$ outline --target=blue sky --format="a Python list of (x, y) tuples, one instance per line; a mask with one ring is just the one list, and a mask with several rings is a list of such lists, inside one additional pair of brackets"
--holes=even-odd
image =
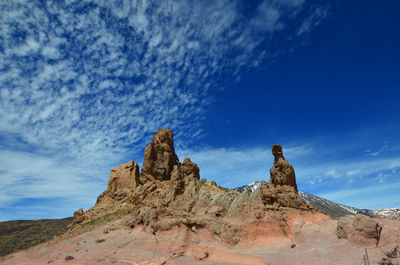
[(263, 0), (255, 1), (230, 0), (204, 1), (30, 1), (21, 0), (0, 2), (0, 168), (0, 220), (52, 218), (71, 216), (74, 210), (82, 207), (86, 210), (95, 203), (97, 197), (106, 187), (110, 170), (119, 164), (132, 160), (142, 163), (144, 148), (159, 127), (174, 129), (176, 150), (180, 159), (188, 156), (200, 166), (201, 177), (231, 188), (259, 180), (268, 180), (273, 161), (270, 146), (279, 142), (283, 147), (285, 156), (295, 167), (299, 189), (317, 195), (352, 206), (371, 209), (400, 207), (400, 142), (399, 135), (400, 69), (398, 1), (370, 1)]

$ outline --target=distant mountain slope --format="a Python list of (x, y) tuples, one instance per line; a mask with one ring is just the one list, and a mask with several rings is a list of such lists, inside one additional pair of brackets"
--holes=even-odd
[[(336, 203), (327, 199), (306, 193), (306, 192), (299, 191), (299, 194), (303, 201), (310, 203), (315, 209), (321, 212), (326, 214), (335, 219), (339, 218), (346, 215), (359, 214), (363, 214), (371, 217), (386, 218), (396, 219), (400, 220), (400, 208), (389, 209), (373, 210), (365, 209), (361, 209)], [(237, 191), (242, 192), (246, 190), (253, 192), (259, 188), (261, 184), (260, 180), (247, 185), (242, 186), (232, 189)]]
[(331, 201), (324, 198), (313, 195), (300, 191), (299, 190), (299, 194), (304, 201), (308, 202), (317, 210), (326, 214), (335, 219), (337, 219), (343, 216), (347, 215), (351, 215), (355, 214), (360, 213), (366, 214), (359, 209), (352, 207), (336, 203)]
[(0, 257), (4, 256), (11, 253), (31, 247), (49, 240), (58, 235), (65, 233), (67, 230), (67, 226), (72, 222), (73, 218), (69, 217), (70, 218), (58, 219), (28, 220), (21, 220), (0, 222)]
[(384, 218), (396, 219), (400, 220), (400, 208), (387, 209), (373, 210), (365, 209), (361, 209), (336, 203), (318, 196), (313, 195), (303, 192), (299, 191), (299, 194), (304, 201), (309, 202), (313, 205), (313, 207), (319, 211), (324, 213), (336, 219), (345, 215), (352, 214), (363, 214), (371, 217)]

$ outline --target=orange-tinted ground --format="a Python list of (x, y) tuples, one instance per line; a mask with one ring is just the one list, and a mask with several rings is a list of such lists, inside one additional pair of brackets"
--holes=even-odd
[[(216, 236), (205, 230), (199, 229), (193, 230), (186, 226), (176, 227), (168, 231), (161, 232), (154, 235), (143, 231), (141, 227), (131, 229), (125, 225), (123, 219), (99, 226), (91, 231), (56, 243), (44, 244), (11, 255), (0, 261), (1, 265), (32, 264), (128, 264), (280, 264), (360, 264), (365, 251), (364, 247), (351, 244), (346, 239), (338, 239), (335, 232), (336, 228), (336, 221), (320, 213), (315, 213), (306, 215), (293, 215), (288, 218), (288, 226), (284, 229), (269, 222), (242, 228), (247, 234), (240, 243), (233, 247), (222, 243)], [(368, 248), (369, 259), (373, 265), (382, 255), (381, 248)], [(399, 231), (398, 222), (386, 220), (385, 226)], [(70, 260), (66, 260), (66, 256), (71, 256)], [(291, 248), (292, 243), (297, 246)]]

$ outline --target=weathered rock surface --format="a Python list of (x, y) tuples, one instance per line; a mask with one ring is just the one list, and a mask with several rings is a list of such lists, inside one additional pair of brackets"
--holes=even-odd
[(347, 216), (343, 217), (338, 220), (337, 231), (338, 236), (347, 239), (351, 242), (358, 245), (368, 245), (377, 246), (379, 243), (382, 227), (376, 220), (364, 215), (358, 214), (354, 216)]
[(160, 129), (152, 136), (152, 142), (145, 147), (143, 166), (141, 174), (141, 179), (144, 183), (147, 180), (169, 180), (171, 176), (172, 171), (175, 165), (179, 165), (179, 161), (174, 149), (173, 140), (173, 131), (164, 129)]
[(199, 180), (200, 178), (199, 170), (198, 166), (194, 163), (188, 158), (185, 158), (181, 165), (181, 173), (182, 173), (184, 177), (193, 177)]
[(85, 219), (84, 212), (82, 208), (79, 209), (74, 212), (74, 217), (73, 221), (71, 225), (68, 226), (70, 227), (74, 226), (73, 225), (82, 223)]
[(107, 190), (113, 193), (120, 191), (127, 188), (130, 189), (134, 189), (140, 184), (139, 177), (139, 168), (138, 164), (134, 161), (129, 161), (131, 162), (119, 165), (116, 169), (112, 169), (109, 180)]
[(354, 220), (354, 216), (352, 215), (348, 215), (338, 219), (337, 230), (337, 234), (339, 239), (340, 238), (348, 239), (352, 228), (352, 224)]
[(295, 172), (293, 166), (284, 158), (282, 148), (279, 144), (277, 144), (272, 146), (272, 152), (274, 156), (274, 164), (272, 168), (270, 170), (270, 179), (269, 183), (276, 185), (285, 185), (290, 186), (294, 188), (296, 192), (298, 191), (297, 186), (295, 175)]
[[(57, 241), (53, 246), (41, 247), (5, 258), (1, 264), (64, 264), (65, 254), (75, 257), (68, 263), (85, 264), (200, 264), (283, 264), (331, 264), (333, 260), (338, 264), (359, 264), (367, 245), (371, 260), (378, 261), (381, 257), (390, 262), (397, 258), (387, 258), (398, 251), (400, 224), (397, 220), (377, 220), (362, 216), (343, 218), (338, 222), (323, 214), (312, 210), (298, 195), (294, 169), (283, 157), (282, 148), (278, 145), (272, 146), (275, 160), (270, 183), (261, 180), (255, 189), (245, 189), (241, 192), (220, 187), (214, 182), (201, 181), (199, 167), (187, 158), (181, 164), (174, 151), (172, 131), (160, 129), (155, 134), (151, 143), (146, 147), (144, 167), (140, 175), (138, 164), (132, 161), (118, 167), (111, 172), (108, 187), (98, 198), (96, 205), (85, 212), (81, 209), (75, 212), (74, 222), (63, 240)], [(384, 258), (381, 253), (389, 253)], [(293, 243), (296, 247), (290, 248)]]
[(212, 232), (223, 242), (234, 246), (247, 236), (243, 225), (248, 226), (255, 223), (265, 223), (276, 222), (281, 229), (285, 229), (285, 222), (291, 207), (306, 212), (313, 210), (304, 203), (297, 192), (293, 167), (283, 158), (282, 149), (278, 144), (273, 147), (275, 158), (274, 169), (271, 169), (271, 179), (275, 181), (269, 184), (262, 180), (260, 188), (254, 192), (246, 191), (242, 193), (217, 186), (215, 182), (207, 182), (200, 179), (200, 171), (198, 166), (187, 157), (181, 164), (174, 151), (172, 130), (159, 129), (152, 138), (152, 142), (145, 148), (143, 168), (140, 175), (137, 163), (132, 161), (122, 165), (112, 170), (107, 190), (100, 195), (96, 204), (79, 218), (85, 220), (79, 223), (86, 223), (117, 211), (129, 209), (129, 216), (126, 220), (126, 225), (130, 227), (141, 226), (148, 231), (154, 233), (158, 231), (166, 231), (183, 224), (195, 230), (201, 228)]
[[(336, 221), (321, 213), (316, 212), (310, 213), (306, 211), (290, 208), (286, 213), (285, 221), (269, 218), (257, 223), (241, 224), (240, 229), (243, 234), (239, 243), (234, 246), (228, 245), (216, 239), (221, 237), (212, 231), (198, 225), (180, 224), (169, 230), (160, 230), (153, 234), (144, 232), (140, 225), (132, 229), (124, 224), (132, 218), (129, 214), (123, 218), (102, 224), (87, 232), (73, 237), (67, 237), (63, 240), (57, 240), (37, 246), (28, 250), (22, 251), (0, 259), (0, 265), (28, 264), (32, 265), (53, 264), (65, 264), (65, 256), (71, 256), (75, 258), (67, 263), (92, 265), (99, 264), (119, 265), (132, 264), (151, 264), (155, 265), (166, 264), (239, 265), (258, 265), (269, 264), (273, 265), (290, 264), (313, 264), (318, 265), (335, 264), (350, 265), (362, 263), (365, 247), (349, 242), (349, 240), (339, 239), (335, 236)], [(399, 249), (396, 243), (400, 222), (396, 220), (381, 219), (383, 228), (379, 248), (367, 247), (370, 264), (399, 264)], [(383, 241), (385, 229), (392, 237), (388, 245)], [(237, 220), (231, 219), (232, 223), (238, 224)], [(296, 248), (291, 248), (291, 244), (296, 244)]]

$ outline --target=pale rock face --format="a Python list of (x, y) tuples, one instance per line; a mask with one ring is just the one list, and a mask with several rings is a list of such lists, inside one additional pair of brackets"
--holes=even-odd
[(298, 191), (296, 181), (295, 172), (293, 166), (286, 160), (285, 159), (283, 155), (282, 148), (279, 144), (277, 144), (272, 146), (272, 152), (275, 158), (273, 167), (270, 170), (270, 184), (279, 185), (285, 185), (290, 186), (294, 188), (297, 193)]
[(148, 144), (145, 149), (143, 166), (141, 174), (141, 181), (144, 182), (148, 180), (170, 180), (173, 169), (175, 165), (180, 165), (179, 160), (175, 152), (173, 142), (173, 131), (164, 129), (160, 129), (152, 136), (152, 142)]
[(139, 168), (138, 164), (134, 161), (130, 161), (130, 162), (122, 164), (115, 168), (111, 170), (110, 176), (107, 189), (112, 193), (125, 189), (125, 188), (134, 189), (140, 184), (139, 177)]

